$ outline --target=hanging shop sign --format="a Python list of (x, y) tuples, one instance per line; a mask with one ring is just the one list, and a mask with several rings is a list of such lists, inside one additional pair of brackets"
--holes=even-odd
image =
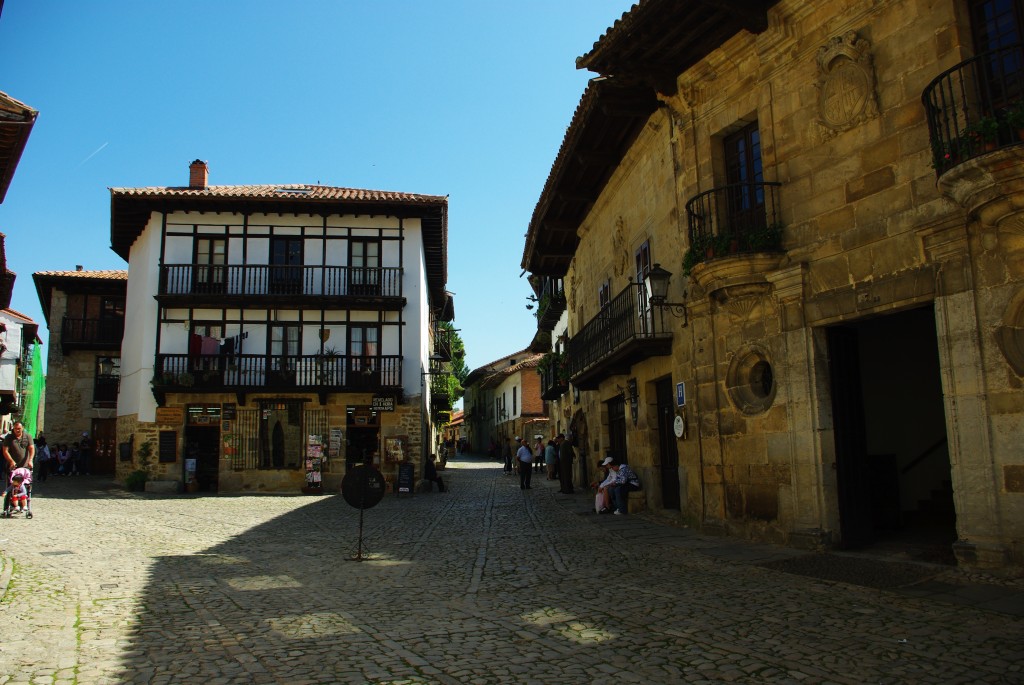
[(371, 408), (373, 411), (384, 412), (395, 412), (395, 401), (394, 397), (382, 396), (374, 396), (372, 399)]

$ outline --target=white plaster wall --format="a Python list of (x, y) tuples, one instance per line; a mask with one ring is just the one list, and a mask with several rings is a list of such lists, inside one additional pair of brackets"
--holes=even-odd
[(154, 298), (158, 290), (162, 216), (154, 211), (145, 228), (130, 249), (125, 317), (125, 334), (122, 342), (120, 391), (118, 398), (118, 416), (137, 415), (140, 422), (155, 422), (156, 401), (153, 396), (150, 383), (153, 377), (154, 352), (156, 348), (157, 308)]

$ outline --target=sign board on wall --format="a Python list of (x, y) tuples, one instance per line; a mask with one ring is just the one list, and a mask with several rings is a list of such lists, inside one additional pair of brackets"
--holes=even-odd
[(677, 406), (685, 406), (685, 382), (680, 382), (676, 384), (676, 398)]
[(158, 407), (156, 410), (156, 421), (158, 424), (171, 425), (179, 425), (183, 423), (184, 417), (184, 413), (182, 407)]
[(395, 412), (395, 400), (393, 397), (381, 396), (374, 396), (372, 399), (371, 408), (373, 411), (384, 412)]

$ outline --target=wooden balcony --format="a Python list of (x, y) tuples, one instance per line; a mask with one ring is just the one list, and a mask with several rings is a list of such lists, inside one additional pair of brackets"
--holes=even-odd
[(540, 380), (541, 398), (546, 401), (556, 400), (562, 397), (568, 390), (568, 382), (560, 378), (560, 371), (557, 367), (559, 363), (554, 363), (546, 367), (538, 367), (538, 372), (540, 376)]
[(539, 330), (550, 331), (554, 328), (566, 307), (566, 301), (563, 280), (559, 278), (544, 277), (541, 287), (537, 314)]
[(434, 331), (434, 348), (433, 353), (439, 360), (447, 362), (452, 361), (452, 331), (445, 328), (437, 327)]
[(402, 391), (402, 358), (397, 355), (381, 356), (369, 358), (343, 355), (307, 355), (284, 357), (269, 357), (265, 355), (211, 355), (161, 354), (157, 356), (152, 386), (158, 403), (162, 404), (166, 393), (234, 392), (240, 396), (253, 392), (316, 393), (324, 404), (328, 393), (368, 393), (394, 395)]
[(566, 349), (570, 379), (574, 385), (582, 390), (596, 389), (601, 382), (610, 376), (629, 373), (632, 365), (653, 356), (667, 355), (671, 353), (672, 334), (664, 329), (662, 313), (651, 309), (643, 284), (631, 284), (622, 291), (575, 335), (568, 342)]
[(286, 306), (290, 308), (357, 307), (391, 310), (401, 309), (405, 304), (402, 288), (402, 269), (397, 267), (362, 268), (341, 266), (216, 265), (175, 264), (161, 266), (158, 299), (166, 306), (238, 305), (242, 303), (269, 306)]
[(61, 348), (64, 355), (74, 350), (120, 350), (122, 340), (124, 332), (124, 319), (77, 318), (64, 316), (62, 320), (61, 335)]

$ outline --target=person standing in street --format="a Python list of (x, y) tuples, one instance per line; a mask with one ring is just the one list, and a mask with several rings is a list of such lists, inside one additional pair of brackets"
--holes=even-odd
[(526, 438), (520, 439), (518, 438), (520, 446), (516, 454), (518, 465), (520, 485), (520, 489), (530, 489), (532, 470), (533, 453)]
[(545, 453), (544, 460), (547, 473), (547, 480), (556, 480), (558, 468), (558, 449), (554, 439), (550, 439), (545, 448)]
[(558, 447), (559, 460), (558, 463), (559, 467), (560, 493), (565, 494), (574, 494), (572, 479), (572, 465), (575, 458), (575, 453), (572, 446), (563, 433), (559, 433), (555, 440)]
[(17, 468), (26, 468), (32, 471), (35, 454), (35, 448), (32, 438), (27, 434), (21, 421), (13, 423), (12, 431), (4, 439), (2, 446), (2, 452), (4, 460), (3, 479), (3, 485), (7, 484), (9, 480), (9, 474)]
[(503, 467), (505, 475), (512, 475), (514, 466), (513, 462), (514, 456), (511, 438), (503, 438), (501, 448), (502, 456), (504, 464)]
[(83, 431), (79, 446), (78, 472), (83, 475), (89, 475), (90, 473), (93, 445), (88, 433)]

